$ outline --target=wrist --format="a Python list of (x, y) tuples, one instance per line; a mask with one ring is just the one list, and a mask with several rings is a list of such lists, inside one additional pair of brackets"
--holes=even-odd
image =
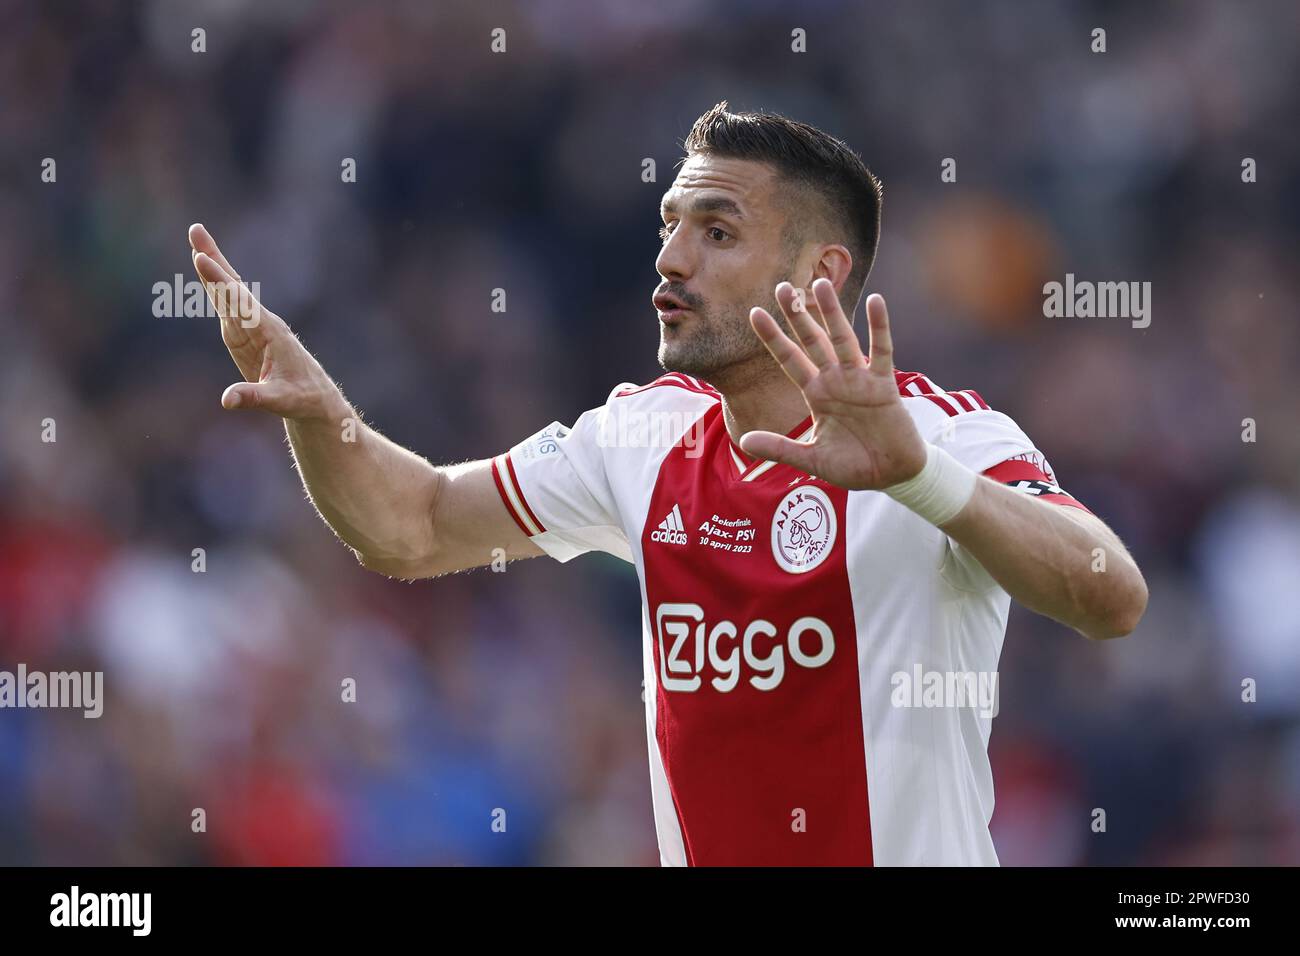
[(355, 420), (359, 423), (360, 417), (343, 395), (341, 390), (334, 388), (305, 403), (301, 409), (294, 414), (285, 416), (286, 422), (300, 429), (339, 429), (349, 420)]
[(885, 493), (937, 527), (952, 520), (966, 505), (974, 494), (978, 477), (975, 472), (960, 463), (941, 447), (925, 442), (926, 462), (918, 474), (907, 480), (883, 489)]

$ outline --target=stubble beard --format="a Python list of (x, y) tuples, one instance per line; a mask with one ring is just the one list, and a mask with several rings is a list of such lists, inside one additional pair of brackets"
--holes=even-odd
[[(765, 360), (771, 362), (771, 357), (749, 322), (748, 310), (729, 309), (721, 315), (694, 310), (674, 332), (661, 327), (661, 339), (657, 358), (664, 371), (683, 373), (703, 380), (717, 387), (743, 369)], [(772, 313), (775, 303), (767, 311), (778, 316), (779, 311)]]

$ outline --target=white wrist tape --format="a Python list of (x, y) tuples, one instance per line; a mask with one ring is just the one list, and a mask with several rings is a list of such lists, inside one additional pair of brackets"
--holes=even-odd
[(912, 478), (884, 489), (885, 493), (936, 526), (947, 523), (962, 510), (974, 494), (978, 477), (975, 472), (960, 463), (947, 452), (934, 444), (926, 443), (927, 457), (926, 463), (920, 472)]

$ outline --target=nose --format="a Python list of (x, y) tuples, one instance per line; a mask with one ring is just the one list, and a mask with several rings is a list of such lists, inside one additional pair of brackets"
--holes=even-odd
[(684, 281), (689, 278), (693, 268), (685, 229), (679, 224), (672, 232), (662, 247), (656, 259), (656, 269), (661, 277), (670, 281)]

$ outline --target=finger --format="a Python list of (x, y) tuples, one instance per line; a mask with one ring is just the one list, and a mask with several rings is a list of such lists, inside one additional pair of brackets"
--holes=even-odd
[(768, 431), (751, 431), (741, 436), (739, 443), (742, 450), (754, 458), (788, 464), (808, 474), (814, 474), (813, 451), (810, 445)]
[(196, 270), (203, 281), (210, 300), (223, 320), (237, 321), (241, 329), (252, 330), (262, 325), (263, 309), (246, 285), (233, 276), (209, 254), (195, 251), (193, 259)]
[(193, 255), (194, 265), (217, 312), (224, 319), (238, 319), (243, 328), (254, 328), (258, 323), (255, 319), (260, 318), (260, 305), (246, 286), (209, 254), (196, 251)]
[(840, 303), (832, 282), (824, 277), (813, 281), (812, 290), (816, 305), (825, 323), (830, 343), (836, 358), (842, 366), (857, 367), (863, 365), (863, 355), (857, 336)]
[(818, 370), (806, 353), (787, 336), (773, 317), (766, 310), (756, 307), (751, 310), (750, 316), (751, 324), (756, 333), (790, 379), (802, 390), (817, 376)]
[(791, 283), (784, 281), (777, 285), (775, 294), (777, 301), (791, 328), (795, 333), (803, 349), (818, 368), (826, 368), (834, 365), (834, 358), (831, 346), (824, 329), (808, 312), (803, 290), (796, 290)]
[(205, 253), (194, 251), (192, 257), (195, 267), (201, 279), (206, 283), (227, 283), (236, 281), (232, 275), (213, 257)]
[(236, 279), (241, 278), (221, 252), (215, 241), (204, 225), (200, 223), (194, 223), (188, 231), (188, 237), (193, 250), (197, 253), (204, 253), (215, 259), (227, 273)]
[(815, 290), (812, 295), (807, 299), (806, 306), (808, 311), (819, 324), (826, 331), (829, 341), (829, 330), (825, 316), (817, 300)]
[(892, 376), (894, 372), (892, 339), (885, 300), (880, 294), (873, 293), (868, 298), (866, 303), (869, 331), (869, 367), (875, 374)]
[(284, 415), (290, 411), (289, 402), (291, 395), (286, 386), (277, 379), (263, 382), (241, 382), (233, 384), (224, 391), (220, 402), (225, 409), (244, 409), (259, 410)]

